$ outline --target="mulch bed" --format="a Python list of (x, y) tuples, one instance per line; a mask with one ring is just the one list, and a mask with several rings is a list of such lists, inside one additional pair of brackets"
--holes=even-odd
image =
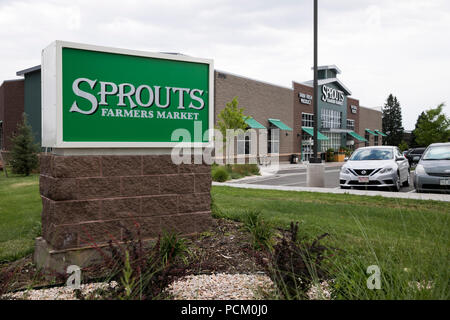
[[(251, 246), (250, 234), (243, 229), (241, 223), (223, 219), (214, 219), (214, 225), (210, 231), (200, 234), (194, 238), (188, 240), (190, 254), (184, 272), (185, 275), (224, 273), (231, 274), (247, 274), (264, 273), (264, 268), (260, 262), (261, 260)], [(50, 280), (44, 277), (44, 275), (32, 262), (32, 254), (26, 257), (10, 263), (0, 264), (0, 295), (6, 292), (21, 290), (32, 287), (36, 288), (49, 287), (59, 285), (64, 285), (65, 281), (64, 277), (55, 277)], [(83, 272), (83, 282), (87, 282), (99, 279), (102, 275), (93, 271)]]
[(215, 227), (209, 232), (201, 234), (197, 239), (193, 239), (190, 245), (193, 255), (190, 259), (190, 263), (187, 272), (189, 274), (201, 274), (220, 273), (237, 274), (260, 273), (264, 272), (264, 267), (258, 262), (257, 254), (252, 248), (251, 243), (250, 234), (243, 229), (241, 223), (223, 219), (217, 219), (215, 222)]

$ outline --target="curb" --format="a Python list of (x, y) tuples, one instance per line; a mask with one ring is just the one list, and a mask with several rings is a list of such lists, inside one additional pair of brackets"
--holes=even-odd
[(228, 183), (224, 183), (212, 182), (212, 186), (222, 186), (238, 188), (249, 189), (274, 190), (283, 191), (312, 192), (324, 193), (339, 194), (346, 194), (366, 196), (379, 196), (387, 198), (409, 199), (418, 200), (430, 200), (437, 201), (450, 202), (450, 195), (440, 194), (433, 194), (411, 193), (400, 193), (377, 191), (353, 190), (347, 190), (328, 188), (304, 187), (298, 187), (276, 186), (248, 184)]

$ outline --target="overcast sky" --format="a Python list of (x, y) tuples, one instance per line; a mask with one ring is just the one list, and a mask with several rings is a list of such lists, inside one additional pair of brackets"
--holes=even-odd
[[(197, 57), (212, 58), (217, 69), (284, 86), (291, 87), (292, 80), (300, 82), (312, 79), (313, 49), (313, 0), (250, 0), (242, 1), (211, 0), (115, 1), (111, 0), (31, 1), (0, 0), (0, 80), (14, 79), (16, 71), (40, 64), (41, 50), (55, 39), (108, 46), (158, 52), (177, 52)], [(389, 93), (396, 95), (402, 105), (404, 128), (411, 131), (420, 112), (443, 102), (450, 103), (450, 0), (319, 0), (319, 65), (335, 64), (343, 71), (339, 77), (363, 106), (375, 108), (383, 105)], [(444, 111), (449, 114), (448, 105)]]

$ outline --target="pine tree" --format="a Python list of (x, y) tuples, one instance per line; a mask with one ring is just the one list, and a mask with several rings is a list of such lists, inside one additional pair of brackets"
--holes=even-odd
[(385, 139), (385, 144), (388, 145), (397, 146), (402, 142), (404, 129), (402, 125), (402, 117), (400, 103), (394, 95), (390, 94), (383, 108), (383, 112), (382, 123), (383, 132), (387, 134), (387, 136)]
[(23, 113), (23, 122), (19, 124), (18, 123), (17, 132), (11, 139), (13, 146), (11, 152), (11, 159), (10, 164), (11, 164), (13, 173), (19, 174), (23, 174), (27, 176), (31, 173), (32, 170), (37, 168), (38, 164), (38, 156), (37, 158), (38, 146), (33, 142), (33, 138), (31, 126), (28, 124), (26, 115)]
[(437, 107), (427, 110), (422, 117), (419, 117), (417, 126), (415, 130), (416, 138), (417, 143), (425, 147), (433, 143), (442, 142), (448, 142), (450, 138), (450, 118), (446, 116), (443, 112), (444, 102)]

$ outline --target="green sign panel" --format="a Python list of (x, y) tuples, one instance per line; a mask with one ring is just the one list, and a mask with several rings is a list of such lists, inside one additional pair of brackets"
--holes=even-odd
[[(191, 142), (209, 142), (210, 136), (204, 133), (211, 128), (213, 116), (212, 64), (210, 60), (198, 59), (180, 55), (155, 54), (56, 42), (54, 56), (57, 61), (55, 91), (56, 109), (57, 126), (55, 139), (42, 139), (55, 142), (50, 146), (101, 147), (125, 147), (129, 146), (148, 147), (158, 147), (173, 146), (177, 141), (173, 140), (172, 135), (176, 129), (185, 129), (190, 134)], [(47, 85), (52, 85), (51, 81), (45, 81), (45, 76), (53, 71), (44, 69), (52, 57), (51, 50), (45, 49), (51, 52), (44, 52), (43, 71), (44, 75), (43, 86), (44, 99), (51, 101), (53, 91)]]

